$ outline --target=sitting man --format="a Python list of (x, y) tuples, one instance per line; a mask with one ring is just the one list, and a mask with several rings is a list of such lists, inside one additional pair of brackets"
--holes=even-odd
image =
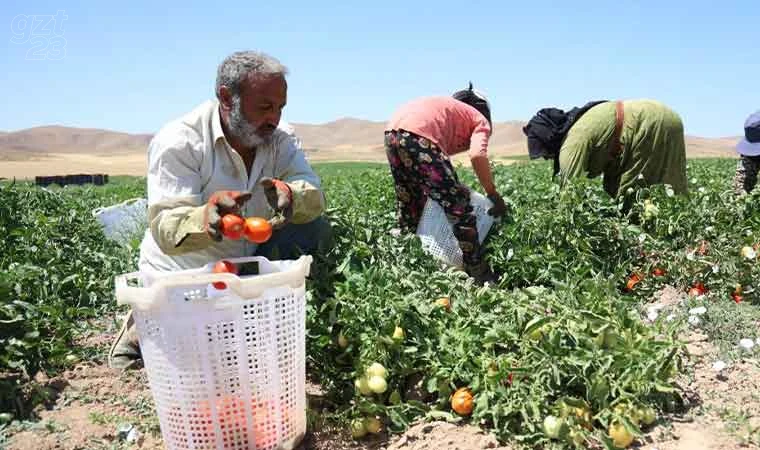
[[(149, 227), (140, 246), (139, 267), (141, 271), (174, 271), (200, 267), (220, 259), (257, 255), (273, 259), (295, 259), (299, 254), (327, 250), (333, 240), (329, 223), (322, 217), (325, 207), (325, 200), (320, 181), (297, 146), (295, 137), (277, 127), (287, 99), (286, 68), (275, 58), (259, 52), (246, 51), (232, 54), (219, 65), (216, 82), (216, 100), (205, 102), (184, 116), (167, 124), (153, 138), (148, 149), (147, 197)], [(275, 230), (269, 241), (259, 245), (247, 241), (226, 239), (221, 234), (221, 217), (229, 213), (267, 218)], [(130, 312), (109, 353), (109, 367), (122, 370), (139, 367), (141, 360), (134, 322)]]

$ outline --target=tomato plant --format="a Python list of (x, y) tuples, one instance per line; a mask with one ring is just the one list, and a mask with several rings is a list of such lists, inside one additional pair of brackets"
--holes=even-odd
[[(759, 242), (760, 210), (755, 199), (729, 197), (731, 163), (720, 161), (690, 162), (690, 197), (671, 196), (665, 186), (643, 189), (628, 199), (612, 200), (595, 181), (582, 180), (560, 191), (542, 166), (535, 163), (494, 168), (496, 183), (514, 207), (512, 219), (495, 226), (487, 242), (489, 264), (502, 276), (496, 289), (475, 287), (458, 271), (444, 271), (421, 250), (415, 236), (388, 233), (395, 225), (393, 184), (384, 169), (358, 168), (350, 178), (336, 166), (324, 169), (323, 179), (331, 202), (330, 216), (338, 241), (325, 266), (326, 281), (314, 280), (308, 322), (309, 369), (332, 387), (329, 394), (344, 407), (346, 417), (385, 416), (390, 431), (401, 431), (420, 414), (452, 419), (450, 399), (458, 386), (469, 386), (474, 397), (471, 421), (485, 425), (503, 439), (538, 444), (547, 438), (542, 426), (547, 415), (561, 418), (567, 431), (557, 445), (579, 445), (584, 442), (604, 442), (616, 417), (613, 407), (622, 401), (637, 405), (631, 416), (644, 425), (655, 409), (667, 409), (680, 394), (673, 382), (683, 349), (677, 337), (684, 321), (645, 323), (636, 308), (667, 284), (684, 292), (700, 281), (707, 296), (730, 293), (736, 284), (752, 287), (760, 274), (758, 266), (743, 247)], [(356, 387), (372, 362), (380, 362), (387, 370), (387, 392), (376, 395), (363, 383)], [(573, 404), (569, 414), (544, 405)], [(751, 295), (743, 290), (744, 302), (758, 300), (753, 286)], [(392, 339), (397, 326), (403, 328), (404, 340)], [(463, 180), (476, 186), (473, 174), (464, 171)], [(334, 343), (342, 337), (351, 343), (345, 348)]]
[(135, 271), (138, 253), (135, 248), (141, 236), (133, 236), (125, 246), (106, 239), (92, 212), (96, 208), (143, 195), (145, 182), (129, 180), (102, 187), (86, 186), (67, 186), (63, 188), (40, 188), (29, 184), (0, 182), (0, 303), (0, 371), (7, 375), (0, 378), (0, 412), (12, 411), (17, 416), (26, 416), (34, 406), (35, 397), (30, 398), (30, 404), (25, 404), (18, 390), (23, 382), (33, 377), (40, 370), (53, 374), (75, 361), (85, 352), (93, 352), (73, 344), (76, 339), (90, 332), (90, 322), (114, 310), (113, 275)]

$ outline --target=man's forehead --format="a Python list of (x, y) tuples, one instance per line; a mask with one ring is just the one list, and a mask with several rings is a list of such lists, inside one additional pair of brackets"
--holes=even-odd
[(271, 75), (267, 76), (255, 75), (249, 75), (242, 84), (241, 88), (248, 93), (260, 95), (285, 95), (287, 90), (287, 83), (283, 75)]

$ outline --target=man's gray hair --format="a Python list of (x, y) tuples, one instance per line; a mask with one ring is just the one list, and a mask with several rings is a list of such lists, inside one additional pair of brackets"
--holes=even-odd
[(232, 54), (225, 58), (218, 68), (216, 83), (216, 95), (219, 96), (219, 91), (221, 86), (226, 86), (231, 92), (235, 96), (239, 95), (241, 83), (249, 76), (256, 78), (264, 78), (275, 75), (280, 75), (284, 77), (288, 74), (288, 69), (275, 58), (262, 52), (252, 51), (240, 51)]

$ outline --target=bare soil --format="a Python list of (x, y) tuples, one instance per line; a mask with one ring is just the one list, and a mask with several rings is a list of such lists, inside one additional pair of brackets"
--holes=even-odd
[(3, 161), (0, 165), (0, 178), (14, 179), (32, 179), (36, 176), (51, 176), (84, 173), (103, 173), (111, 175), (133, 175), (146, 176), (147, 166), (146, 152), (138, 153), (106, 155), (89, 154), (85, 153), (68, 154), (57, 154), (35, 155), (24, 159), (20, 158)]
[[(118, 175), (145, 176), (147, 169), (147, 151), (131, 152), (97, 153), (84, 151), (80, 153), (71, 152), (63, 153), (33, 153), (10, 151), (0, 151), (0, 179), (32, 179), (36, 176), (49, 176), (82, 173), (106, 173), (113, 176)], [(330, 148), (306, 149), (306, 155), (310, 162), (337, 162), (341, 161), (386, 162), (385, 152), (382, 147), (354, 146), (348, 144)], [(526, 153), (521, 142), (521, 145), (495, 146), (490, 150), (491, 158), (501, 164), (510, 164), (516, 162), (515, 157), (524, 157)], [(688, 154), (689, 158), (709, 157), (733, 157), (733, 153), (728, 153), (723, 149), (719, 150), (695, 146), (689, 148)], [(461, 163), (469, 167), (469, 158), (466, 153), (453, 156), (454, 163)]]
[(660, 450), (736, 450), (750, 448), (758, 448), (758, 431), (760, 431), (760, 368), (756, 360), (739, 361), (718, 372), (712, 368), (715, 361), (716, 348), (702, 334), (694, 333), (687, 337), (688, 347), (690, 354), (689, 363), (693, 372), (682, 378), (681, 383), (686, 393), (688, 413), (681, 416), (670, 417), (671, 423), (661, 425), (646, 436), (646, 441), (651, 443), (651, 447)]

